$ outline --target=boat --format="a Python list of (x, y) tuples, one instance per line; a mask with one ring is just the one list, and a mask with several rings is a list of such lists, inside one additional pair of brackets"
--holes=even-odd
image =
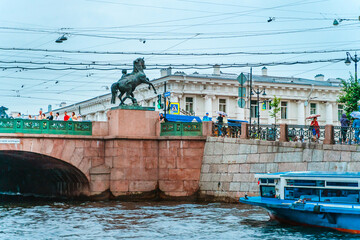
[(255, 174), (255, 177), (258, 181), (260, 196), (250, 197), (246, 195), (238, 200), (242, 203), (263, 207), (269, 212), (270, 218), (280, 222), (295, 225), (329, 228), (348, 233), (360, 234), (360, 205), (359, 201), (360, 187), (360, 173), (342, 172), (320, 172), (308, 171), (306, 172), (287, 172), (273, 173)]

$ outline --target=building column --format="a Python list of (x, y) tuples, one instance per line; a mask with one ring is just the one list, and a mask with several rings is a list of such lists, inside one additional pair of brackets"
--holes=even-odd
[(326, 105), (326, 124), (333, 124), (333, 104), (329, 102), (327, 102)]
[(305, 108), (304, 101), (298, 101), (297, 105), (298, 111), (298, 125), (305, 125)]
[(179, 99), (178, 95), (174, 95), (172, 92), (171, 97), (171, 102), (174, 103), (179, 103)]
[(207, 95), (206, 94), (204, 98), (205, 100), (205, 113), (209, 113), (209, 117), (212, 117), (212, 96)]

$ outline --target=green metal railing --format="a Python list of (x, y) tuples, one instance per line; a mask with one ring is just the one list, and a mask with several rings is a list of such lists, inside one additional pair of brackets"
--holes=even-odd
[(164, 122), (166, 123), (161, 123), (161, 131), (160, 135), (163, 136), (202, 136), (202, 123), (194, 122)]
[(0, 133), (16, 133), (39, 134), (55, 134), (78, 135), (92, 135), (92, 122), (63, 121), (36, 120), (22, 119), (0, 119)]

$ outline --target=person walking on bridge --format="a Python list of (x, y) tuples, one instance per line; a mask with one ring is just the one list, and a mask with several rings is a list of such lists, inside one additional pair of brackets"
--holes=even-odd
[(70, 118), (69, 114), (68, 116), (66, 111), (65, 110), (64, 115), (64, 121), (68, 121)]
[(347, 119), (346, 114), (342, 114), (342, 116), (340, 120), (341, 126), (341, 140), (340, 138), (341, 143), (346, 143), (347, 133), (348, 128), (350, 123), (349, 119)]
[(352, 127), (354, 128), (355, 132), (355, 143), (358, 144), (360, 143), (360, 137), (359, 139), (360, 131), (360, 119), (358, 118), (356, 118), (353, 122)]

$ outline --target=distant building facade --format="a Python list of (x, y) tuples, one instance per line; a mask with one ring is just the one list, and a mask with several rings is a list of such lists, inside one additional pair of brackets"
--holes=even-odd
[[(311, 114), (318, 114), (322, 115), (318, 118), (319, 124), (330, 124), (339, 125), (339, 117), (343, 112), (343, 106), (336, 102), (341, 89), (340, 84), (342, 79), (331, 79), (325, 80), (324, 75), (320, 74), (316, 75), (314, 80), (290, 77), (286, 77), (268, 76), (265, 66), (262, 70), (262, 75), (253, 75), (253, 89), (265, 90), (266, 95), (259, 95), (260, 119), (260, 124), (271, 124), (275, 120), (269, 116), (270, 106), (269, 104), (275, 96), (281, 99), (281, 109), (278, 119), (278, 123), (298, 124), (301, 125), (310, 124), (304, 119)], [(257, 95), (252, 95), (251, 102), (249, 96), (249, 81), (245, 83), (246, 91), (246, 104), (245, 108), (238, 108), (238, 89), (240, 85), (237, 80), (238, 75), (221, 73), (220, 66), (214, 65), (214, 74), (186, 74), (182, 72), (171, 73), (171, 69), (167, 69), (161, 70), (161, 77), (151, 81), (159, 93), (163, 93), (165, 81), (167, 86), (167, 91), (171, 92), (170, 101), (173, 103), (178, 102), (183, 113), (192, 114), (203, 117), (208, 111), (210, 117), (217, 117), (216, 111), (222, 111), (227, 113), (229, 119), (234, 119), (249, 120), (251, 114), (252, 122), (257, 121)], [(117, 105), (110, 104), (111, 94), (106, 94), (88, 100), (54, 110), (63, 114), (64, 111), (80, 113), (86, 120), (97, 121), (107, 121), (106, 114), (108, 110)], [(157, 106), (157, 96), (145, 85), (140, 85), (134, 93), (140, 105), (145, 106)]]

